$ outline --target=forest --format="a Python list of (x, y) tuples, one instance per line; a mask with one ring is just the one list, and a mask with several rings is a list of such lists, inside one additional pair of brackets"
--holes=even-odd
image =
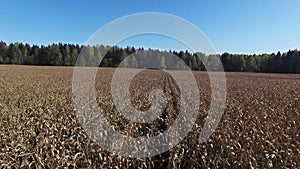
[[(164, 54), (164, 52), (168, 52), (177, 56), (187, 64), (191, 70), (206, 70), (202, 60), (208, 60), (211, 65), (210, 66), (218, 65), (218, 61), (217, 56), (221, 61), (226, 72), (256, 72), (279, 73), (300, 73), (300, 52), (296, 49), (281, 53), (280, 52), (268, 54), (269, 53), (259, 54), (234, 54), (226, 53), (214, 55), (207, 55), (199, 52), (195, 53), (191, 53), (187, 51), (161, 51), (149, 49), (129, 47), (123, 48), (115, 46), (111, 47), (102, 45), (96, 46), (88, 46), (69, 44), (62, 44), (62, 43), (47, 45), (32, 45), (20, 43), (19, 42), (7, 44), (3, 41), (0, 42), (0, 64), (32, 65), (63, 66), (74, 66), (78, 57), (81, 52), (85, 52), (85, 59), (76, 62), (83, 66), (117, 67), (123, 59), (137, 51), (145, 51), (149, 52), (154, 51)], [(94, 64), (101, 59), (103, 59), (99, 66)], [(165, 64), (163, 60), (161, 64)]]

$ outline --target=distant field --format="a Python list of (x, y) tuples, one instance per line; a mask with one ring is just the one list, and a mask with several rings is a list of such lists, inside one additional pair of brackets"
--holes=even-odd
[[(108, 152), (96, 145), (85, 133), (78, 122), (72, 101), (72, 83), (73, 67), (49, 67), (0, 65), (0, 168), (54, 168), (58, 167), (93, 168), (187, 168), (217, 168), (300, 168), (300, 74), (268, 74), (246, 73), (226, 73), (228, 92), (225, 112), (218, 126), (217, 130), (206, 143), (197, 144), (199, 130), (200, 131), (210, 103), (210, 84), (206, 72), (193, 72), (199, 86), (199, 90), (201, 95), (199, 117), (197, 124), (183, 142), (167, 152), (155, 157), (144, 159), (132, 159), (124, 158)], [(141, 129), (146, 125), (128, 122), (116, 112), (110, 93), (110, 83), (114, 72), (113, 68), (100, 68), (96, 79), (97, 99), (101, 108), (111, 124), (121, 133), (136, 137), (147, 134), (154, 135), (170, 126), (176, 117), (179, 93), (178, 88), (170, 76), (160, 70), (147, 70), (142, 72), (135, 77), (131, 85), (132, 97), (132, 103), (137, 109), (145, 110), (150, 106), (147, 94), (156, 87), (162, 89), (170, 99), (165, 114), (164, 121), (156, 121), (148, 126), (151, 130), (140, 133)]]

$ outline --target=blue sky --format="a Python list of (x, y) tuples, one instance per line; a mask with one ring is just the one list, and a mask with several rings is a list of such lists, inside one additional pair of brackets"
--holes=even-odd
[[(290, 49), (300, 48), (300, 12), (299, 8), (300, 4), (300, 0), (254, 0), (250, 1), (230, 0), (192, 0), (188, 1), (170, 0), (123, 0), (97, 1), (53, 0), (49, 1), (31, 0), (22, 1), (10, 0), (1, 0), (0, 5), (0, 39), (8, 43), (17, 41), (32, 44), (48, 44), (61, 42), (68, 43), (84, 44), (93, 33), (108, 23), (120, 17), (131, 14), (141, 12), (160, 12), (172, 14), (183, 18), (197, 26), (210, 40), (218, 53), (228, 52), (233, 53), (268, 53), (280, 51), (284, 52)], [(124, 42), (120, 45), (126, 45), (139, 47), (181, 50), (186, 48), (183, 45), (171, 39), (153, 35), (148, 35), (143, 37), (133, 37)]]

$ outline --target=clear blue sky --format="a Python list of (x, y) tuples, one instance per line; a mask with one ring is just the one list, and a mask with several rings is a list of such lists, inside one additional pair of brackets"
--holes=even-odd
[[(233, 0), (191, 0), (187, 1), (181, 0), (123, 0), (95, 1), (87, 0), (83, 1), (67, 0), (51, 0), (46, 1), (36, 0), (0, 0), (0, 39), (8, 43), (17, 41), (32, 44), (42, 44), (46, 45), (59, 42), (68, 43), (84, 44), (93, 33), (106, 24), (113, 20), (126, 15), (141, 12), (161, 12), (173, 14), (183, 18), (191, 22), (204, 32), (214, 45), (218, 53), (226, 52), (235, 53), (267, 53), (300, 48), (300, 0), (253, 0), (249, 1)], [(144, 38), (136, 37), (128, 40), (127, 44), (131, 46), (144, 47), (151, 47), (165, 49), (181, 49), (180, 44), (172, 43), (168, 42), (172, 40), (162, 40), (157, 36), (149, 36)]]

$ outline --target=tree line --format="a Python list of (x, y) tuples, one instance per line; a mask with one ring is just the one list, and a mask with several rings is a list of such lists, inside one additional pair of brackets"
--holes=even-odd
[[(252, 72), (287, 73), (300, 73), (300, 53), (297, 49), (288, 51), (289, 52), (283, 53), (262, 54), (256, 55), (234, 54), (226, 53), (215, 55), (206, 55), (203, 53), (191, 53), (187, 51), (160, 51), (156, 50), (130, 47), (122, 48), (115, 46), (111, 47), (102, 45), (96, 46), (88, 46), (69, 44), (63, 44), (61, 43), (44, 46), (32, 45), (20, 43), (11, 43), (9, 45), (2, 41), (0, 43), (0, 64), (38, 65), (57, 66), (74, 66), (80, 53), (85, 55), (86, 57), (82, 58), (80, 57), (77, 63), (83, 66), (117, 67), (126, 57), (139, 51), (146, 51), (151, 54), (159, 53), (163, 56), (166, 52), (177, 56), (184, 61), (189, 68), (193, 70), (205, 70), (204, 63), (208, 64), (214, 70), (219, 70), (219, 61), (221, 61), (225, 71), (240, 72)], [(166, 68), (168, 63), (162, 56), (161, 62), (162, 68)], [(141, 63), (136, 63), (136, 60), (131, 60), (130, 63), (135, 63), (140, 66), (144, 64)], [(151, 61), (151, 57), (145, 57)], [(100, 65), (94, 65), (101, 61)], [(175, 66), (180, 66), (179, 64)]]

